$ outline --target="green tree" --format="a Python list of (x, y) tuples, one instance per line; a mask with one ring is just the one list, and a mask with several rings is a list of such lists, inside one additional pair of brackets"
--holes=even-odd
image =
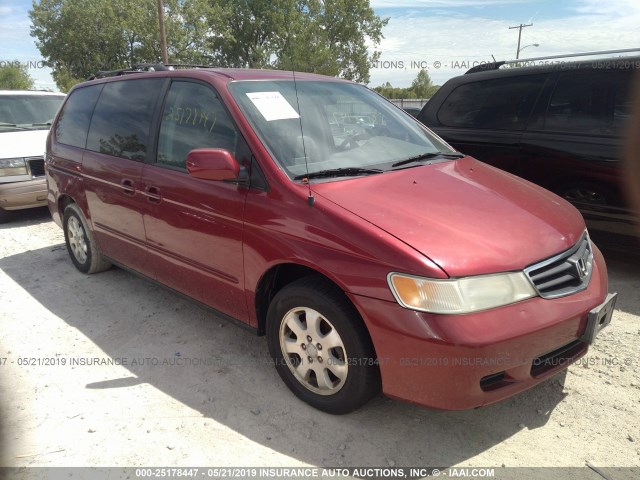
[(28, 72), (27, 67), (16, 60), (17, 61), (9, 62), (9, 64), (0, 68), (0, 89), (17, 90), (28, 90), (34, 88), (34, 81)]
[[(369, 52), (367, 41), (377, 47), (383, 37), (381, 31), (388, 20), (379, 18), (370, 7), (369, 0), (164, 0), (166, 28), (170, 62), (205, 64), (228, 67), (244, 67), (293, 69), (343, 77), (366, 83), (369, 79), (369, 65), (379, 57), (379, 52)], [(129, 67), (137, 63), (157, 63), (161, 58), (156, 1), (133, 2), (126, 0), (35, 0), (29, 13), (32, 23), (31, 32), (46, 63), (53, 71), (53, 76), (60, 89), (65, 91), (75, 83), (100, 70), (112, 70)]]
[(389, 81), (380, 86), (374, 88), (374, 90), (383, 96), (389, 99), (429, 99), (441, 87), (433, 84), (428, 74), (425, 70), (421, 70), (413, 81), (410, 87), (407, 88), (393, 87)]
[(374, 46), (378, 46), (383, 37), (382, 28), (388, 23), (388, 19), (382, 19), (375, 14), (368, 0), (331, 0), (298, 2), (297, 9), (301, 14), (290, 19), (286, 24), (294, 27), (283, 35), (286, 41), (276, 53), (277, 58), (276, 67), (286, 69), (295, 69), (336, 76), (367, 84), (370, 78), (369, 66), (379, 59), (380, 52), (374, 51), (370, 54), (365, 42), (370, 41)]
[(270, 65), (271, 56), (281, 35), (280, 30), (284, 24), (287, 10), (294, 4), (294, 0), (255, 0), (251, 1), (233, 0), (228, 1), (208, 0), (192, 0), (185, 3), (187, 23), (193, 26), (200, 39), (195, 46), (197, 50), (203, 58), (204, 63), (226, 67), (264, 68)]
[[(156, 1), (134, 2), (126, 0), (42, 0), (34, 3), (29, 15), (32, 21), (31, 32), (46, 63), (53, 71), (53, 77), (60, 89), (65, 91), (79, 81), (100, 70), (112, 70), (129, 67), (137, 63), (158, 62), (160, 58), (160, 41), (158, 31), (157, 6)], [(168, 34), (172, 41), (171, 54), (184, 47), (186, 36), (182, 25), (180, 0), (165, 0), (165, 21)]]
[(379, 57), (379, 52), (369, 52), (366, 45), (367, 40), (377, 47), (383, 37), (382, 29), (388, 20), (378, 18), (367, 0), (191, 0), (184, 3), (184, 19), (190, 33), (188, 37), (193, 40), (192, 49), (194, 60), (225, 67), (291, 69), (342, 77), (366, 83), (369, 79), (369, 65)]
[(52, 71), (52, 76), (59, 90), (63, 93), (67, 93), (75, 84), (80, 83), (86, 79), (74, 77), (69, 68), (64, 65)]
[(417, 75), (411, 85), (410, 90), (412, 90), (415, 95), (415, 98), (430, 98), (435, 92), (439, 87), (434, 85), (427, 71), (422, 69)]

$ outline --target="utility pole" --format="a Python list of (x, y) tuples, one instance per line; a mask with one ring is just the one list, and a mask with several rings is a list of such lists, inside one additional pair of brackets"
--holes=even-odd
[(158, 12), (160, 35), (162, 60), (163, 64), (168, 64), (168, 54), (166, 37), (164, 21), (164, 11), (163, 0), (157, 0), (158, 8)]
[(519, 29), (518, 45), (517, 48), (516, 60), (519, 59), (521, 40), (522, 29), (528, 27), (533, 26), (533, 24), (521, 24), (518, 26), (509, 27), (509, 29)]

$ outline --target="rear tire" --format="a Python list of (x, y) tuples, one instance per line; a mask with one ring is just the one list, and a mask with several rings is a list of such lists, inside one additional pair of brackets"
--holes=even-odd
[(9, 213), (3, 209), (1, 207), (0, 210), (0, 224), (2, 224), (9, 221)]
[(343, 293), (328, 281), (320, 277), (310, 276), (296, 281), (285, 287), (276, 294), (268, 308), (266, 332), (270, 354), (283, 381), (296, 396), (317, 409), (333, 414), (345, 414), (362, 406), (380, 391), (380, 375), (373, 346), (363, 322), (358, 313)]
[(67, 249), (72, 261), (78, 270), (83, 273), (90, 274), (95, 273), (109, 269), (113, 265), (109, 262), (104, 260), (96, 243), (92, 232), (80, 208), (76, 204), (72, 203), (67, 206), (64, 211), (63, 222), (63, 227)]

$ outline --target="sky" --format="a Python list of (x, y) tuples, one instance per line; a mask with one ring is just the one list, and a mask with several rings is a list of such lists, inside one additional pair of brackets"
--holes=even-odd
[[(371, 5), (380, 17), (390, 19), (383, 31), (384, 39), (376, 49), (382, 53), (379, 61), (370, 72), (370, 86), (377, 86), (387, 82), (399, 87), (408, 87), (421, 68), (426, 68), (434, 83), (439, 85), (480, 62), (491, 61), (492, 56), (499, 60), (515, 60), (518, 40), (518, 29), (508, 29), (521, 24), (534, 24), (523, 29), (520, 58), (529, 58), (595, 51), (640, 48), (640, 0), (539, 0), (535, 1), (515, 0), (370, 0)], [(31, 0), (0, 0), (0, 64), (17, 59), (26, 64), (38, 88), (57, 90), (48, 69), (41, 64), (42, 59), (30, 33), (30, 21), (27, 13), (31, 6)]]

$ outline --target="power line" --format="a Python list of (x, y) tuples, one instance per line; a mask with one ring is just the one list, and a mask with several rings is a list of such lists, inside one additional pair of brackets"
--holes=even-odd
[(528, 27), (533, 26), (533, 24), (519, 24), (521, 25), (509, 27), (509, 29), (519, 29), (518, 44), (517, 48), (516, 59), (520, 58), (519, 57), (521, 41), (522, 29)]

